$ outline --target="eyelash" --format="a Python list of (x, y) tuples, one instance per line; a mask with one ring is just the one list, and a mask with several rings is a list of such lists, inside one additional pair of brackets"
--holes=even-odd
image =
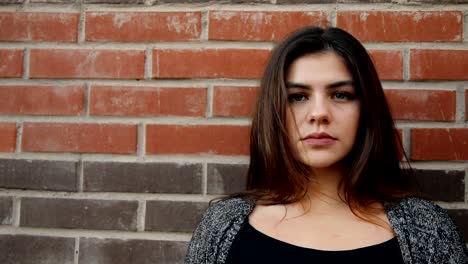
[[(332, 94), (332, 99), (340, 101), (350, 101), (354, 99), (354, 95), (352, 93), (343, 91), (337, 91)], [(293, 93), (288, 95), (288, 101), (291, 103), (296, 103), (308, 100), (308, 96), (304, 94), (300, 93)], [(341, 99), (335, 97), (337, 96), (337, 95), (345, 96), (346, 97)]]

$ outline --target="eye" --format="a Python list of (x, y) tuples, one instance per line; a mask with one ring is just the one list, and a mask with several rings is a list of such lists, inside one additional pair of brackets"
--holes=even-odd
[(288, 101), (292, 103), (296, 102), (300, 102), (304, 101), (308, 99), (305, 95), (298, 93), (294, 93), (296, 94), (290, 94), (288, 97)]
[(350, 100), (354, 99), (353, 94), (352, 94), (348, 92), (340, 91), (336, 91), (338, 92), (335, 92), (332, 96), (333, 99), (342, 100)]

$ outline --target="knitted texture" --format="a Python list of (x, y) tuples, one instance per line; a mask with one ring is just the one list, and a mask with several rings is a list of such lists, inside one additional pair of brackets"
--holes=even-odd
[[(468, 252), (461, 234), (445, 210), (435, 204), (419, 198), (406, 198), (397, 203), (384, 203), (390, 223), (397, 236), (404, 262), (408, 264), (417, 264), (421, 263), (430, 264), (468, 264)], [(255, 201), (248, 198), (231, 198), (216, 202), (209, 207), (195, 231), (190, 242), (185, 262), (187, 264), (203, 263), (208, 264), (215, 263), (224, 264), (235, 237), (244, 222), (255, 206)]]

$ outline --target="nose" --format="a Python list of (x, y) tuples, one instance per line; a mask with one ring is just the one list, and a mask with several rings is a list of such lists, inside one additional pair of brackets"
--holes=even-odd
[(308, 101), (310, 105), (308, 108), (307, 120), (312, 123), (322, 124), (326, 124), (330, 123), (331, 119), (329, 104), (326, 99), (325, 96), (320, 95), (316, 95), (313, 99)]

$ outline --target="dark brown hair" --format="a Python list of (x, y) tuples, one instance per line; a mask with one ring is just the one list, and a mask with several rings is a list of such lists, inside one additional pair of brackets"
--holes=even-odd
[(287, 90), (285, 86), (285, 77), (290, 66), (294, 60), (306, 54), (332, 51), (341, 57), (353, 77), (357, 97), (360, 101), (360, 122), (354, 146), (346, 158), (346, 163), (349, 167), (349, 172), (339, 183), (344, 192), (342, 199), (350, 205), (351, 209), (359, 211), (374, 202), (390, 201), (413, 194), (411, 168), (401, 168), (400, 157), (404, 156), (400, 137), (396, 129), (377, 73), (371, 58), (361, 43), (346, 31), (336, 28), (307, 27), (294, 33), (276, 46), (265, 69), (252, 122), (250, 145), (250, 163), (248, 171), (247, 191), (241, 195), (254, 195), (257, 200), (267, 204), (285, 204), (298, 201), (305, 197), (311, 178), (310, 169), (297, 158), (289, 142), (285, 123), (288, 100)]

